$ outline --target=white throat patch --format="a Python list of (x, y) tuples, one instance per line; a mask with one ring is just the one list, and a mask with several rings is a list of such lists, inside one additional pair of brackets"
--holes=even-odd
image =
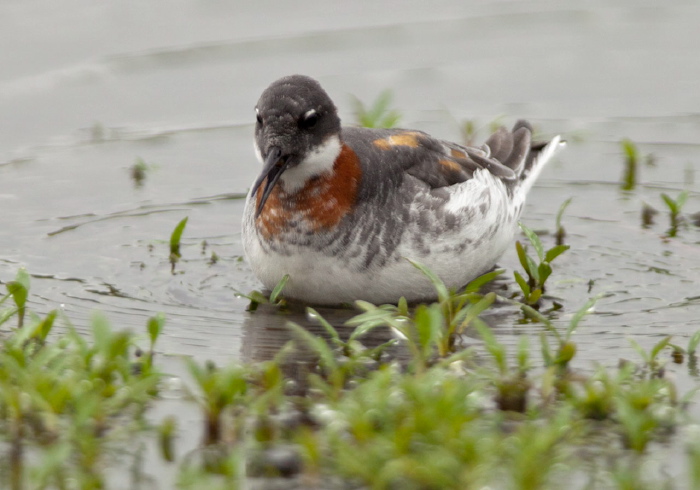
[(330, 172), (333, 168), (336, 159), (341, 151), (341, 144), (339, 136), (335, 135), (328, 138), (321, 144), (312, 151), (297, 165), (284, 171), (280, 177), (280, 181), (286, 193), (292, 193), (301, 189), (309, 179)]

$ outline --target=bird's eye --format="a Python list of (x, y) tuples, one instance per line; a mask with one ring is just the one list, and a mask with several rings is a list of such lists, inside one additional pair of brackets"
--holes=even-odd
[(315, 109), (311, 109), (303, 114), (299, 120), (299, 126), (303, 129), (308, 129), (314, 127), (318, 121), (319, 116)]
[(261, 126), (262, 126), (263, 122), (262, 116), (260, 114), (257, 108), (256, 110), (256, 116), (257, 124)]

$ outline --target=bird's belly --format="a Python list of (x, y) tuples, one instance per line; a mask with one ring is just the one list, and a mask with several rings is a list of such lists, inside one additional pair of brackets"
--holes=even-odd
[(381, 266), (376, 265), (366, 268), (358, 261), (308, 247), (287, 247), (284, 254), (263, 246), (258, 235), (247, 241), (246, 251), (251, 268), (267, 289), (273, 289), (287, 273), (290, 278), (283, 292), (284, 296), (316, 304), (331, 304), (350, 303), (359, 299), (377, 304), (386, 303), (396, 303), (401, 296), (410, 301), (431, 300), (437, 296), (431, 282), (406, 259), (410, 258), (425, 265), (438, 275), (449, 287), (459, 288), (477, 276), (490, 270), (511, 242), (513, 234), (512, 229), (503, 231), (478, 243), (472, 242), (462, 245), (468, 238), (458, 234), (449, 234), (428, 249), (423, 246), (416, 248), (411, 240), (405, 240)]
[(412, 259), (428, 267), (444, 281), (448, 287), (459, 288), (477, 276), (490, 270), (512, 242), (520, 208), (494, 191), (489, 207), (481, 207), (463, 199), (455, 213), (457, 221), (440, 219), (438, 214), (425, 214), (426, 205), (413, 206), (409, 215), (403, 221), (396, 219), (383, 225), (381, 221), (369, 219), (346, 225), (350, 231), (344, 239), (332, 240), (332, 234), (279, 235), (271, 240), (255, 227), (252, 209), (248, 208), (244, 213), (243, 240), (247, 257), (253, 271), (266, 288), (273, 289), (286, 273), (291, 277), (283, 293), (287, 297), (318, 304), (333, 304), (346, 303), (360, 299), (375, 303), (394, 303), (402, 296), (410, 301), (429, 300), (436, 296), (433, 286), (407, 259)]

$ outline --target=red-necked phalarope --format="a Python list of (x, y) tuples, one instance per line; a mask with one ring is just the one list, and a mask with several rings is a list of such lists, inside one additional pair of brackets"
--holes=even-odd
[(530, 124), (519, 120), (511, 132), (501, 127), (480, 147), (470, 147), (436, 139), (418, 130), (342, 127), (335, 105), (316, 80), (295, 74), (273, 82), (262, 94), (256, 106), (255, 151), (264, 168), (248, 194), (243, 221), (243, 245), (252, 270), (267, 288), (273, 288), (286, 273), (291, 277), (283, 293), (288, 297), (319, 304), (336, 304), (361, 299), (376, 303), (395, 302), (402, 296), (411, 302), (435, 298), (433, 285), (404, 258), (412, 258), (433, 270), (448, 286), (458, 288), (491, 268), (512, 242), (527, 193), (546, 163), (563, 144), (558, 136), (547, 143), (532, 143)]

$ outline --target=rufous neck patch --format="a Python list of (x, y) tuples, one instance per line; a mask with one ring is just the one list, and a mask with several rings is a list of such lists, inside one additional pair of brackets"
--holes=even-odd
[[(256, 226), (264, 239), (271, 239), (280, 234), (296, 229), (300, 231), (320, 231), (332, 228), (338, 224), (342, 218), (351, 212), (355, 204), (362, 172), (359, 160), (355, 152), (344, 144), (331, 172), (309, 179), (298, 192), (286, 193), (281, 185), (276, 185), (256, 221)], [(259, 205), (262, 193), (258, 191), (255, 204)]]

